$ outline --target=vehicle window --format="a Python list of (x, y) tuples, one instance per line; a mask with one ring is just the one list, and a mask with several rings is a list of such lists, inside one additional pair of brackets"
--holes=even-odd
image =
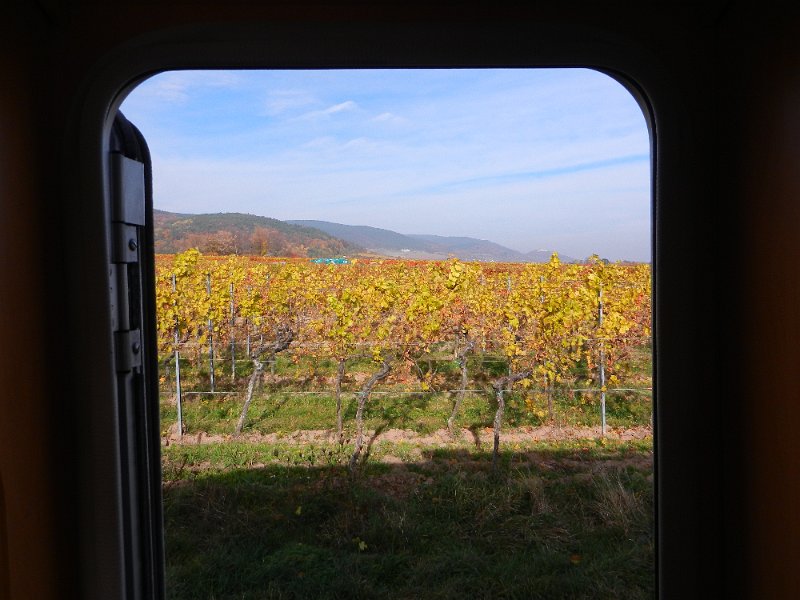
[(612, 78), (589, 69), (425, 69), (421, 70), (189, 71), (162, 73), (139, 85), (120, 109), (147, 137), (153, 160), (164, 515), (169, 598), (225, 597), (531, 597), (652, 597), (654, 590), (650, 141), (644, 117), (631, 95)]

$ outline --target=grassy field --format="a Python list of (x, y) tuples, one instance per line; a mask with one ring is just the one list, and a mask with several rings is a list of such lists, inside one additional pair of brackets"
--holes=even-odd
[(420, 450), (409, 445), (381, 445), (361, 472), (352, 477), (343, 464), (345, 453), (336, 445), (311, 446), (239, 443), (168, 446), (164, 453), (164, 491), (169, 598), (599, 598), (647, 598), (653, 595), (653, 546), (652, 461), (650, 440), (630, 442), (591, 441), (518, 445), (503, 452), (503, 466), (496, 475), (490, 471), (490, 455), (470, 447)]
[[(608, 421), (613, 430), (607, 439), (597, 438), (598, 395), (556, 393), (552, 419), (546, 413), (545, 397), (519, 388), (509, 395), (499, 469), (491, 470), (491, 444), (486, 442), (495, 408), (489, 388), (466, 396), (457, 424), (463, 433), (455, 438), (442, 434), (455, 395), (414, 391), (412, 378), (401, 374), (381, 386), (368, 405), (366, 426), (369, 430), (368, 460), (353, 474), (348, 469), (356, 389), (370, 363), (349, 363), (345, 402), (346, 441), (341, 446), (326, 434), (336, 421), (331, 386), (332, 365), (281, 360), (255, 397), (242, 439), (230, 438), (242, 405), (242, 395), (187, 396), (182, 407), (187, 434), (180, 444), (173, 434), (165, 436), (163, 463), (168, 597), (174, 599), (415, 598), (651, 598), (654, 591), (654, 568), (651, 403), (647, 394), (608, 394)], [(169, 373), (162, 379), (162, 427), (166, 435), (176, 419)], [(649, 352), (641, 351), (630, 368), (631, 387), (649, 387)], [(183, 371), (187, 388), (207, 389), (207, 375), (201, 368)], [(444, 362), (438, 368), (437, 390), (448, 389), (456, 376)], [(241, 381), (235, 386), (218, 375), (218, 389), (242, 390)], [(547, 429), (547, 439), (536, 434)]]

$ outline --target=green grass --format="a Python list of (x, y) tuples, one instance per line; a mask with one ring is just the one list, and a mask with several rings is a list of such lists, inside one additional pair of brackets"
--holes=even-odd
[[(383, 432), (368, 445), (368, 458), (354, 475), (348, 470), (358, 385), (373, 366), (367, 358), (348, 362), (344, 401), (346, 444), (303, 443), (287, 438), (272, 444), (237, 441), (208, 444), (172, 444), (163, 448), (164, 505), (169, 599), (412, 598), (454, 599), (473, 598), (650, 598), (654, 592), (652, 438), (630, 441), (587, 439), (535, 442), (519, 436), (502, 439), (499, 469), (493, 472), (490, 448), (477, 446), (472, 435), (424, 446), (409, 438), (390, 438), (384, 431), (395, 428), (427, 434), (445, 427), (456, 396), (436, 390), (457, 388), (460, 373), (452, 357), (442, 353), (420, 363), (420, 369), (434, 384), (434, 393), (419, 393), (419, 380), (398, 368), (370, 399), (365, 414), (367, 429)], [(278, 434), (334, 428), (335, 410), (331, 379), (336, 367), (333, 361), (313, 362), (281, 355), (252, 402), (244, 433)], [(555, 391), (552, 420), (546, 414), (546, 397), (517, 386), (506, 397), (505, 429), (537, 425), (599, 426), (599, 395)], [(220, 359), (216, 390), (237, 392), (231, 395), (186, 395), (182, 406), (186, 434), (232, 434), (240, 412), (251, 365), (239, 363), (237, 382), (231, 380), (227, 361)], [(491, 425), (496, 407), (488, 378), (503, 374), (508, 366), (493, 356), (470, 358), (471, 388), (483, 391), (466, 395), (456, 425), (476, 432)], [(644, 394), (608, 393), (607, 418), (610, 427), (649, 426), (652, 398)], [(625, 388), (650, 386), (649, 350), (635, 351), (625, 369)], [(185, 389), (207, 390), (210, 382), (206, 363), (188, 361), (181, 366)], [(162, 380), (161, 422), (165, 431), (177, 420), (170, 376)], [(583, 387), (588, 374), (579, 365), (569, 386)]]
[[(653, 519), (650, 441), (601, 443), (581, 441), (517, 445), (504, 451), (500, 474), (492, 475), (489, 455), (467, 445), (434, 449), (414, 448), (406, 444), (382, 444), (355, 478), (343, 467), (348, 452), (335, 445), (302, 446), (234, 443), (187, 446), (174, 445), (164, 448), (164, 497), (168, 591), (169, 598), (549, 598), (645, 598), (653, 595)], [(391, 465), (380, 461), (392, 456)]]
[[(256, 394), (249, 410), (245, 432), (284, 433), (300, 430), (331, 429), (335, 424), (335, 399), (327, 394), (294, 394), (290, 392)], [(365, 415), (367, 427), (373, 429), (378, 427), (408, 429), (425, 434), (444, 428), (454, 403), (454, 394), (394, 393), (373, 395), (368, 402)], [(206, 432), (218, 434), (233, 433), (244, 399), (244, 393), (237, 395), (186, 395), (182, 407), (186, 433)], [(607, 421), (610, 427), (649, 426), (652, 407), (649, 395), (607, 393)], [(559, 395), (554, 398), (554, 424), (567, 426), (599, 426), (599, 394), (576, 394), (574, 398)], [(484, 395), (471, 394), (465, 397), (456, 425), (465, 428), (486, 427), (491, 425), (496, 407), (494, 399), (488, 392)], [(530, 410), (522, 394), (508, 394), (504, 425), (512, 427), (545, 425), (550, 422), (546, 414), (538, 415)], [(174, 424), (177, 418), (177, 411), (174, 404), (163, 402), (161, 408), (161, 421), (163, 430)], [(353, 394), (347, 394), (343, 400), (345, 423), (352, 424), (356, 408), (356, 400)], [(540, 403), (536, 408), (545, 412), (546, 406)]]
[[(336, 370), (335, 361), (279, 355), (273, 375), (269, 367), (249, 410), (245, 431), (261, 433), (283, 433), (300, 430), (332, 429), (335, 423), (335, 404), (332, 378)], [(368, 428), (396, 428), (428, 433), (445, 427), (455, 400), (455, 393), (436, 391), (459, 389), (460, 373), (451, 355), (439, 353), (419, 362), (420, 370), (433, 378), (432, 392), (423, 392), (417, 379), (408, 372), (408, 365), (397, 364), (388, 380), (378, 385), (368, 403), (365, 417)], [(564, 426), (600, 426), (600, 393), (569, 393), (568, 388), (596, 387), (597, 383), (588, 383), (584, 365), (578, 364), (573, 379), (555, 388), (552, 419), (548, 413), (546, 394), (516, 387), (506, 397), (505, 426), (513, 427), (552, 424)], [(233, 432), (243, 404), (251, 363), (238, 363), (236, 382), (230, 378), (230, 362), (221, 356), (217, 361), (216, 389), (232, 394), (186, 394), (182, 403), (184, 426), (187, 433), (227, 434)], [(471, 391), (465, 398), (456, 425), (465, 428), (481, 428), (491, 425), (497, 405), (488, 380), (507, 371), (507, 364), (496, 357), (486, 355), (470, 357)], [(607, 392), (606, 418), (609, 426), (625, 428), (651, 425), (652, 399), (649, 393)], [(374, 365), (368, 358), (348, 360), (344, 386), (344, 420), (352, 424), (356, 407), (356, 393)], [(651, 385), (650, 349), (635, 348), (629, 360), (620, 366), (624, 377), (619, 387), (645, 388)], [(185, 390), (209, 390), (207, 362), (182, 360), (182, 381)], [(165, 371), (162, 381), (161, 424), (165, 432), (177, 419), (172, 376)]]

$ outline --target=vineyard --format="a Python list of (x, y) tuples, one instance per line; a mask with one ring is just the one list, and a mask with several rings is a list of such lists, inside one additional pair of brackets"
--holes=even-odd
[(475, 598), (647, 598), (653, 595), (653, 525), (649, 266), (604, 263), (562, 264), (555, 255), (548, 264), (513, 264), (363, 260), (328, 264), (299, 259), (204, 256), (194, 250), (156, 258), (162, 425), (167, 427), (162, 457), (168, 593), (170, 598), (462, 598), (465, 589)]
[(181, 368), (203, 392), (235, 396), (239, 417), (231, 433), (238, 436), (248, 425), (248, 411), (268, 368), (274, 379), (275, 364), (293, 367), (294, 378), (322, 382), (304, 393), (326, 394), (336, 400), (335, 421), (328, 424), (343, 439), (343, 396), (350, 394), (355, 399), (353, 465), (362, 453), (365, 414), (369, 412), (370, 399), (383, 388), (409, 396), (446, 394), (452, 408), (443, 420), (453, 434), (464, 399), (476, 396), (493, 401), (494, 448), (496, 456), (508, 391), (513, 389), (524, 410), (541, 423), (554, 418), (554, 398), (581, 396), (581, 402), (597, 401), (604, 434), (606, 394), (650, 395), (649, 377), (632, 377), (633, 356), (650, 354), (650, 266), (610, 264), (595, 258), (586, 264), (562, 264), (555, 254), (547, 264), (464, 263), (454, 259), (444, 261), (355, 260), (346, 264), (317, 264), (302, 260), (204, 256), (194, 249), (175, 256), (159, 255), (157, 262), (158, 343), (165, 374), (161, 381), (176, 393), (178, 436), (188, 430), (181, 413), (188, 393), (181, 386)]

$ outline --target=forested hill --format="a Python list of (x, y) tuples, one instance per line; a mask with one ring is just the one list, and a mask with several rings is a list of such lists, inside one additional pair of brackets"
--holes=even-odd
[[(197, 248), (205, 254), (222, 255), (228, 254), (294, 257), (378, 256), (441, 260), (453, 256), (466, 261), (513, 262), (547, 262), (552, 254), (551, 250), (534, 251), (524, 254), (491, 241), (473, 238), (430, 235), (408, 235), (389, 230), (366, 226), (354, 226), (322, 221), (282, 221), (272, 218), (241, 213), (183, 214), (154, 210), (155, 253), (167, 254), (178, 253), (190, 248)], [(561, 262), (577, 262), (573, 258), (560, 254)]]
[(199, 214), (181, 214), (154, 210), (154, 233), (156, 253), (170, 254), (180, 252), (190, 248), (197, 248), (205, 254), (240, 254), (295, 257), (312, 257), (350, 255), (362, 253), (363, 249), (355, 244), (344, 241), (315, 228), (291, 224), (273, 218), (237, 213)]

